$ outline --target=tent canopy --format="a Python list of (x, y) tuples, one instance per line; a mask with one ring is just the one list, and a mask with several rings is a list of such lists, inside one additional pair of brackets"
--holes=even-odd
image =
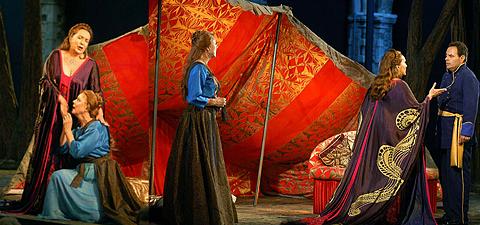
[[(305, 164), (316, 145), (332, 135), (355, 129), (357, 113), (373, 75), (360, 65), (337, 52), (295, 18), (288, 7), (268, 7), (241, 0), (180, 1), (168, 0), (162, 2), (160, 42), (158, 114), (155, 156), (155, 185), (157, 194), (163, 193), (163, 180), (169, 153), (180, 115), (186, 104), (181, 96), (180, 84), (185, 60), (191, 45), (191, 34), (196, 30), (207, 30), (213, 33), (218, 43), (217, 57), (210, 61), (209, 66), (222, 85), (220, 96), (227, 96), (229, 121), (219, 122), (225, 159), (232, 191), (236, 194), (250, 194), (253, 189), (258, 165), (266, 106), (278, 13), (284, 14), (281, 21), (268, 131), (266, 142), (264, 172), (265, 190), (289, 194), (304, 194), (312, 189), (307, 173)], [(150, 132), (154, 86), (155, 46), (158, 8), (157, 1), (149, 0), (149, 23), (145, 26), (108, 42), (93, 46), (93, 55), (100, 67), (102, 86), (106, 100), (106, 115), (111, 124), (111, 132), (116, 145), (113, 155), (121, 164), (124, 171), (128, 176), (148, 177)]]

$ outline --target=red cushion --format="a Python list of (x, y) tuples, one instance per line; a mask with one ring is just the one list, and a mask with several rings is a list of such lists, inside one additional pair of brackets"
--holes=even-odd
[(344, 174), (345, 170), (345, 168), (335, 167), (321, 166), (317, 166), (319, 167), (312, 168), (310, 171), (310, 175), (313, 179), (326, 180), (333, 180), (340, 181), (342, 178)]

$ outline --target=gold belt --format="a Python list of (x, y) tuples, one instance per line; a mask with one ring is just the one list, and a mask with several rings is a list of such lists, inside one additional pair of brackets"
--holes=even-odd
[(455, 117), (452, 133), (451, 153), (450, 162), (450, 166), (455, 167), (462, 168), (463, 162), (463, 157), (464, 147), (463, 142), (461, 145), (460, 142), (460, 134), (462, 125), (462, 121), (463, 115), (446, 111), (439, 110), (437, 115), (444, 117)]

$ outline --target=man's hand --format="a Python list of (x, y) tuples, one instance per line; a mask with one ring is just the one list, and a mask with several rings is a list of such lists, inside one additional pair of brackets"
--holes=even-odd
[(469, 141), (470, 139), (470, 137), (466, 136), (460, 135), (460, 140), (459, 141), (460, 143), (458, 144), (463, 144)]

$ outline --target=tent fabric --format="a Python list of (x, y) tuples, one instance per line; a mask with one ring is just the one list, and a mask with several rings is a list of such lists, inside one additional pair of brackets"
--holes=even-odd
[[(356, 117), (364, 95), (373, 77), (365, 68), (344, 56), (328, 45), (293, 16), (290, 9), (284, 6), (271, 7), (240, 0), (231, 1), (219, 0), (202, 1), (198, 0), (188, 0), (182, 1), (162, 0), (159, 60), (158, 109), (154, 176), (156, 193), (161, 195), (163, 191), (163, 181), (168, 157), (180, 115), (187, 105), (181, 96), (180, 89), (184, 63), (191, 45), (190, 41), (191, 35), (195, 30), (207, 30), (213, 33), (218, 43), (217, 56), (209, 62), (210, 68), (223, 85), (219, 96), (227, 96), (228, 121), (219, 123), (229, 181), (233, 194), (251, 194), (255, 187), (259, 159), (277, 23), (280, 22), (280, 30), (266, 143), (264, 165), (263, 190), (286, 194), (309, 194), (312, 190), (312, 182), (308, 177), (306, 162), (316, 145), (332, 135), (355, 129)], [(149, 135), (153, 107), (156, 37), (157, 1), (149, 0), (149, 21), (147, 25), (112, 41), (95, 46), (93, 55), (100, 67), (102, 86), (107, 102), (107, 119), (111, 120), (113, 137), (117, 142), (117, 158), (126, 174), (145, 177), (148, 166), (148, 146), (152, 139)], [(279, 14), (283, 15), (279, 21)]]
[(125, 176), (136, 177), (143, 179), (148, 179), (149, 145), (150, 113), (148, 109), (148, 74), (147, 35), (148, 32), (145, 27), (134, 30), (113, 40), (91, 46), (89, 50), (90, 56), (95, 59), (99, 68), (102, 89), (104, 94), (105, 102), (105, 117), (110, 125), (110, 130), (113, 142), (111, 152), (112, 157), (120, 164)]

